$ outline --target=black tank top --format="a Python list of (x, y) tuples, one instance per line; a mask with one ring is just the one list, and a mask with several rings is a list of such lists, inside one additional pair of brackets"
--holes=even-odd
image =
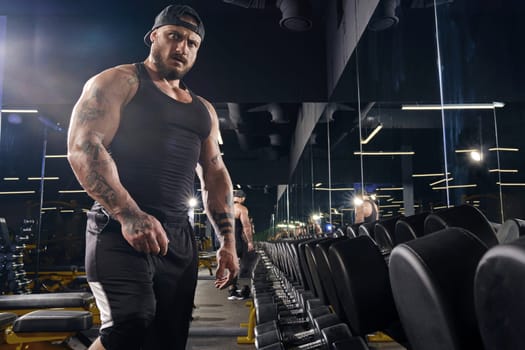
[(243, 226), (241, 221), (240, 218), (236, 218), (235, 221), (235, 236), (236, 242), (242, 242), (243, 240)]
[(135, 96), (123, 110), (119, 128), (110, 146), (110, 151), (118, 169), (121, 182), (141, 209), (164, 220), (177, 219), (187, 216), (188, 200), (194, 195), (195, 168), (199, 158), (202, 142), (210, 135), (211, 123), (209, 111), (199, 98), (191, 92), (192, 103), (183, 103), (175, 100), (163, 93), (152, 81), (143, 63), (136, 63), (139, 80), (139, 86)]

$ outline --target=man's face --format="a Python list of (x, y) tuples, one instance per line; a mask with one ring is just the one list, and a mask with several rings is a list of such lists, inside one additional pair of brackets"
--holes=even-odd
[(234, 197), (234, 202), (243, 203), (245, 199), (245, 197)]
[[(151, 49), (151, 55), (160, 75), (168, 80), (175, 80), (182, 79), (186, 74), (194, 65), (201, 42), (200, 36), (186, 27), (174, 25), (165, 25), (154, 30), (151, 35), (152, 42)], [(182, 17), (183, 20), (191, 23), (196, 24), (194, 20), (190, 17)]]

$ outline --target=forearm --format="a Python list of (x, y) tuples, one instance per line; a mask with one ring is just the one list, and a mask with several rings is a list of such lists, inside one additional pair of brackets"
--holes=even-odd
[(117, 168), (112, 158), (103, 145), (97, 140), (96, 136), (91, 136), (73, 144), (70, 148), (68, 154), (68, 159), (73, 170), (80, 184), (86, 191), (89, 196), (100, 203), (109, 213), (113, 217), (120, 221), (120, 217), (131, 215), (139, 209), (136, 203), (122, 185), (119, 179)]
[(203, 198), (203, 202), (206, 213), (215, 231), (222, 246), (227, 245), (235, 246), (234, 225), (234, 213), (232, 192), (233, 190), (230, 177), (225, 169), (216, 172), (212, 175), (204, 176), (201, 185)]

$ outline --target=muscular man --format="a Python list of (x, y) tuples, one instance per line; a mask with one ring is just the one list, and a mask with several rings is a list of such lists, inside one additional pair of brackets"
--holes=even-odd
[(229, 174), (221, 158), (218, 143), (219, 128), (217, 115), (211, 104), (187, 88), (182, 79), (194, 64), (204, 36), (204, 26), (197, 12), (189, 6), (172, 5), (165, 8), (156, 18), (152, 28), (143, 39), (151, 51), (144, 62), (117, 66), (104, 71), (88, 80), (73, 110), (68, 135), (68, 159), (79, 182), (95, 202), (88, 216), (86, 235), (86, 269), (89, 283), (101, 313), (102, 324), (99, 337), (89, 349), (127, 350), (138, 349), (185, 349), (197, 278), (198, 258), (194, 235), (187, 217), (187, 203), (193, 191), (196, 168), (202, 183), (203, 198), (208, 216), (219, 235), (221, 246), (217, 253), (218, 265), (215, 286), (221, 289), (228, 286), (239, 270), (235, 246), (232, 186)]
[(379, 218), (379, 211), (376, 203), (368, 196), (364, 196), (362, 204), (355, 207), (355, 219), (354, 224), (366, 223), (371, 223), (377, 221)]
[[(246, 196), (245, 192), (241, 190), (234, 190), (234, 206), (235, 228), (236, 251), (240, 261), (240, 270), (239, 277), (244, 278), (250, 277), (251, 263), (253, 259), (252, 254), (254, 250), (253, 241), (253, 225), (249, 216), (249, 212), (244, 203)], [(237, 279), (236, 277), (229, 289), (230, 295), (228, 299), (231, 300), (239, 300), (247, 298), (249, 295), (249, 288), (245, 286), (241, 292), (238, 292)]]

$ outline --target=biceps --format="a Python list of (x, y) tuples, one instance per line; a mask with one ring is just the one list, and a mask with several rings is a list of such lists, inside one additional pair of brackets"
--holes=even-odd
[(209, 139), (204, 141), (202, 145), (200, 158), (199, 162), (203, 169), (203, 171), (215, 170), (219, 170), (225, 167), (222, 158), (220, 150), (217, 143), (213, 142), (213, 140)]

